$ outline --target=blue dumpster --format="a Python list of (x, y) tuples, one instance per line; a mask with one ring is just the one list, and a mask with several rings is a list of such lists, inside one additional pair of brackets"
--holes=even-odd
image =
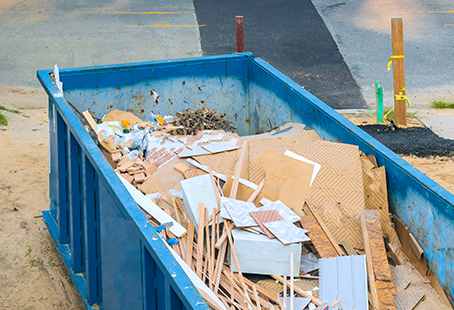
[(240, 135), (252, 134), (269, 130), (290, 121), (302, 123), (311, 127), (325, 140), (358, 145), (362, 152), (375, 155), (379, 165), (386, 167), (390, 209), (406, 224), (423, 249), (430, 268), (453, 305), (454, 302), (454, 196), (315, 97), (264, 61), (247, 52), (230, 55), (60, 70), (60, 79), (63, 84), (63, 95), (59, 90), (51, 76), (52, 70), (39, 70), (36, 75), (49, 96), (50, 152), (50, 209), (44, 212), (44, 218), (65, 264), (87, 309), (209, 309), (203, 300), (120, 181), (76, 115), (71, 105), (82, 111), (88, 110), (100, 119), (111, 110), (117, 109), (131, 112), (144, 119), (152, 112), (162, 114), (173, 114), (186, 108), (196, 109), (204, 106), (226, 115), (227, 119), (233, 122)]

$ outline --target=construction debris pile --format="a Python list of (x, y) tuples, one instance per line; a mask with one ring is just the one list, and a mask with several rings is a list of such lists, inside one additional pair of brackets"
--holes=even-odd
[(229, 132), (233, 126), (207, 109), (193, 112), (186, 110), (177, 115), (177, 121), (157, 116), (155, 122), (145, 122), (127, 112), (113, 111), (98, 125), (87, 111), (83, 113), (102, 151), (135, 201), (146, 213), (147, 217), (184, 271), (210, 307), (214, 309), (358, 309), (450, 309), (449, 302), (437, 282), (428, 269), (424, 253), (404, 224), (397, 218), (390, 215), (388, 208), (385, 168), (378, 166), (374, 156), (362, 154), (357, 146), (323, 141), (312, 129), (300, 124), (289, 123), (269, 133), (245, 137)]

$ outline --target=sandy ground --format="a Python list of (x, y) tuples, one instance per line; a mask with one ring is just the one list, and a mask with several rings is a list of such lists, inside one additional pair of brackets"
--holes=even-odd
[[(41, 215), (41, 210), (48, 210), (48, 140), (47, 97), (43, 91), (34, 89), (0, 88), (0, 103), (22, 111), (21, 115), (3, 112), (9, 120), (9, 126), (0, 130), (0, 153), (2, 157), (0, 175), (0, 309), (50, 309), (54, 308), (71, 309), (84, 309), (80, 299), (58, 254), (55, 246)], [(448, 190), (454, 194), (454, 160), (450, 158), (429, 158), (403, 157), (405, 159)], [(345, 115), (356, 124), (373, 123), (373, 116), (365, 114), (357, 115)], [(420, 126), (419, 120), (411, 119), (413, 125)]]
[(58, 254), (55, 246), (40, 212), (49, 208), (48, 191), (48, 136), (47, 101), (44, 92), (28, 89), (14, 89), (0, 88), (0, 103), (22, 110), (21, 114), (2, 112), (9, 120), (8, 130), (0, 130), (0, 153), (2, 157), (0, 173), (0, 309), (85, 309)]

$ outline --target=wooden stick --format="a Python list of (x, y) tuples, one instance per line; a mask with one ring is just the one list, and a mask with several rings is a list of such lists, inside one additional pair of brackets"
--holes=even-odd
[[(320, 300), (307, 293), (303, 290), (301, 289), (297, 286), (295, 286), (294, 289), (295, 292), (299, 295), (306, 298), (310, 298), (313, 303), (318, 306), (319, 306), (323, 303)], [(272, 275), (271, 277), (277, 280), (281, 283), (283, 283), (284, 279), (283, 277)]]
[[(207, 223), (204, 228), (205, 228), (206, 236), (205, 235), (207, 251), (205, 258), (203, 269), (206, 275), (211, 276), (209, 273), (209, 270), (208, 263), (211, 259), (210, 257), (211, 255), (210, 242), (209, 225), (208, 220)], [(208, 217), (206, 208), (204, 208), (204, 217), (207, 219)], [(207, 276), (203, 276), (202, 281), (204, 281), (206, 277)]]
[(97, 123), (96, 123), (91, 115), (88, 110), (87, 110), (82, 113), (85, 118), (90, 126), (97, 135)]
[(203, 262), (202, 257), (203, 248), (204, 236), (204, 232), (203, 228), (204, 222), (204, 212), (205, 208), (204, 203), (199, 203), (198, 224), (198, 230), (197, 251), (197, 262), (196, 260), (197, 268), (196, 273), (201, 279), (202, 273)]
[[(257, 291), (264, 296), (274, 303), (279, 304), (279, 300), (276, 296), (265, 289), (259, 286), (258, 286), (253, 282), (247, 278), (244, 278), (245, 283), (249, 286), (254, 287), (252, 286), (256, 287)], [(239, 277), (237, 277), (238, 279), (239, 282)]]
[[(404, 56), (403, 26), (402, 18), (392, 18), (391, 21), (392, 37), (393, 57), (400, 56)], [(394, 81), (394, 95), (406, 96), (405, 81), (405, 75), (404, 58), (395, 58), (394, 61), (393, 71)], [(407, 127), (406, 106), (406, 100), (395, 97), (394, 101), (395, 109), (395, 114), (396, 126)]]
[(345, 256), (344, 252), (340, 247), (338, 243), (328, 229), (325, 224), (316, 211), (309, 199), (307, 199), (306, 202), (307, 205), (312, 214), (322, 229), (339, 256)]
[(248, 199), (247, 202), (254, 202), (254, 201), (260, 193), (262, 190), (264, 185), (265, 179), (264, 177), (263, 179), (259, 184), (258, 186), (251, 195)]
[(194, 244), (194, 225), (192, 221), (190, 220), (189, 219), (188, 231), (187, 244), (186, 251), (187, 249), (186, 256), (186, 263), (189, 265), (187, 266), (192, 266), (192, 255)]
[(379, 310), (380, 308), (375, 280), (375, 276), (373, 267), (371, 247), (369, 241), (369, 233), (368, 233), (364, 210), (360, 210), (360, 215), (361, 225), (364, 243), (364, 248), (366, 257), (366, 261), (367, 267), (370, 296), (369, 300), (374, 310)]
[[(244, 291), (246, 295), (246, 297), (248, 297), (247, 290), (241, 270), (236, 252), (231, 234), (231, 227), (232, 223), (230, 222), (225, 224), (228, 240), (229, 240), (231, 253), (235, 261), (235, 264), (237, 268), (241, 283)], [(252, 302), (248, 299), (251, 303), (252, 305)]]
[(242, 167), (246, 152), (247, 144), (248, 144), (247, 140), (244, 140), (242, 146), (240, 156), (239, 158), (236, 166), (234, 179), (231, 190), (230, 194), (230, 198), (236, 199), (238, 188)]
[(290, 254), (290, 274), (291, 272), (290, 279), (290, 310), (294, 310), (294, 254), (292, 251)]
[(285, 276), (283, 276), (283, 282), (284, 280), (283, 285), (283, 310), (287, 310), (287, 277)]
[(224, 231), (222, 235), (218, 240), (215, 245), (215, 246), (218, 250), (224, 243), (227, 238), (227, 235), (225, 229), (224, 230)]
[(241, 287), (238, 286), (234, 280), (233, 276), (227, 271), (225, 270), (223, 270), (223, 274), (227, 277), (231, 284), (232, 288), (231, 292), (235, 291), (232, 289), (235, 288), (241, 296), (243, 298), (249, 303), (252, 308), (253, 306), (253, 304), (251, 300), (248, 295), (247, 291), (245, 292), (242, 291)]
[[(213, 218), (211, 226), (211, 258), (209, 262), (209, 274), (211, 278), (214, 281), (214, 270), (215, 250), (215, 236), (216, 212), (216, 208), (213, 207), (212, 214)], [(211, 280), (210, 285), (210, 289), (214, 290), (214, 282), (213, 283)]]
[(212, 172), (211, 168), (209, 168), (209, 174), (210, 174), (213, 186), (216, 196), (218, 209), (219, 208), (221, 207), (221, 202), (220, 197), (219, 190), (216, 185), (215, 179)]
[(222, 269), (223, 269), (224, 259), (226, 251), (226, 247), (227, 245), (228, 244), (224, 243), (220, 251), (216, 262), (215, 279), (215, 283), (214, 292), (217, 293), (219, 289), (220, 278)]

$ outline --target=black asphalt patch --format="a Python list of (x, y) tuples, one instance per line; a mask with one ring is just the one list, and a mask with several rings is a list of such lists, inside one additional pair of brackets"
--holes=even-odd
[(357, 126), (393, 151), (398, 154), (405, 155), (413, 155), (421, 157), (438, 156), (452, 156), (454, 149), (454, 141), (440, 137), (430, 129), (426, 127), (412, 127), (402, 130), (401, 129), (393, 130), (391, 126), (381, 125), (365, 125), (363, 126)]
[(256, 56), (265, 60), (333, 108), (337, 109), (356, 108), (365, 108), (366, 104), (358, 86), (346, 64), (326, 26), (310, 0), (299, 1), (295, 0), (287, 1), (270, 0), (228, 1), (194, 0), (195, 9), (199, 25), (207, 25), (200, 28), (201, 44), (204, 55), (230, 54), (235, 52), (235, 15), (244, 15), (245, 41), (245, 50), (250, 51)]

